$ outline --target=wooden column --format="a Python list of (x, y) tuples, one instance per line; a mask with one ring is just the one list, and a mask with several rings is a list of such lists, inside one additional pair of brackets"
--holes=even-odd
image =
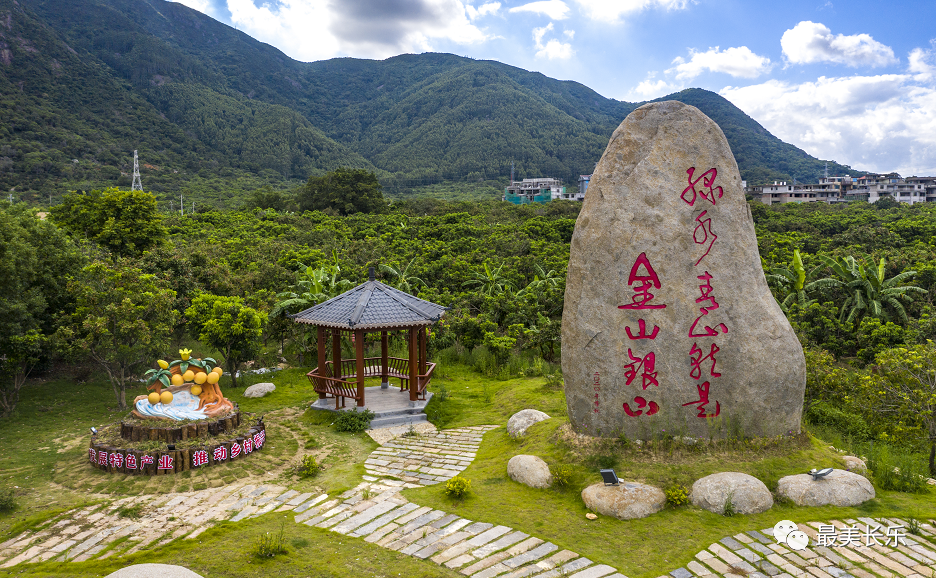
[(364, 331), (360, 330), (355, 330), (355, 337), (356, 363), (357, 389), (357, 394), (359, 398), (356, 403), (358, 407), (365, 407), (364, 392), (365, 373), (364, 362)]
[(338, 329), (333, 329), (332, 334), (333, 377), (336, 378), (341, 378), (341, 365), (342, 357), (341, 353), (340, 332)]
[(419, 332), (419, 373), (423, 376), (427, 370), (427, 350), (428, 327), (423, 327), (418, 330)]
[(382, 389), (388, 389), (388, 335), (387, 331), (381, 331), (381, 352), (382, 362), (381, 385)]
[(418, 358), (419, 354), (418, 347), (417, 328), (411, 327), (408, 334), (408, 350), (409, 372), (409, 398), (411, 402), (417, 401), (417, 390)]
[[(317, 341), (318, 363), (318, 371), (320, 376), (324, 375), (326, 363), (326, 331), (324, 327), (320, 325), (321, 326), (317, 326)], [(319, 393), (319, 399), (324, 399), (328, 396), (324, 393)]]

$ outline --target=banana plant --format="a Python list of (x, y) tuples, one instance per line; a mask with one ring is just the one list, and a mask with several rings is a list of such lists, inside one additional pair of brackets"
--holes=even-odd
[(787, 313), (793, 303), (797, 302), (801, 308), (806, 308), (818, 300), (808, 298), (809, 294), (821, 289), (825, 289), (842, 285), (841, 281), (831, 278), (812, 280), (823, 267), (823, 265), (816, 267), (809, 271), (805, 269), (799, 250), (796, 249), (790, 264), (784, 268), (776, 267), (766, 274), (766, 281), (775, 286), (783, 296), (781, 300), (776, 297), (777, 302), (782, 310)]

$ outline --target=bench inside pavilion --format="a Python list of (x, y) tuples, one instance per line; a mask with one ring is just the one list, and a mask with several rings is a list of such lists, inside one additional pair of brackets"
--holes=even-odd
[[(357, 407), (377, 410), (390, 404), (412, 407), (426, 405), (428, 387), (435, 367), (427, 358), (427, 329), (443, 315), (447, 308), (416, 297), (375, 280), (374, 268), (370, 268), (368, 281), (342, 294), (292, 316), (295, 322), (317, 326), (318, 366), (306, 374), (320, 398), (313, 407), (327, 409), (334, 397), (336, 411), (345, 406), (346, 399), (354, 399)], [(408, 358), (390, 357), (388, 353), (389, 333), (404, 331), (408, 346)], [(365, 335), (381, 332), (381, 357), (365, 357)], [(355, 359), (342, 359), (342, 338), (353, 339)], [(369, 397), (378, 397), (382, 400), (366, 400), (365, 378), (381, 377), (381, 387), (368, 387)], [(400, 380), (399, 392), (388, 391), (390, 377)], [(331, 341), (331, 359), (327, 359), (327, 345)]]

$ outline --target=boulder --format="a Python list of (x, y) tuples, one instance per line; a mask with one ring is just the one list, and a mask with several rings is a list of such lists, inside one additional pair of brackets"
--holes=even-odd
[(843, 456), (843, 460), (846, 467), (847, 471), (858, 472), (867, 472), (867, 467), (865, 461), (860, 458), (853, 456)]
[(666, 504), (666, 497), (663, 491), (653, 486), (632, 482), (622, 482), (617, 486), (607, 486), (601, 482), (584, 489), (581, 494), (583, 500), (587, 508), (601, 514), (623, 520), (646, 517), (663, 509)]
[(245, 389), (243, 396), (249, 398), (258, 398), (263, 397), (269, 393), (273, 392), (276, 388), (273, 383), (257, 383)]
[(727, 500), (731, 502), (734, 513), (745, 514), (762, 513), (773, 506), (773, 497), (763, 482), (750, 475), (737, 472), (722, 472), (709, 475), (696, 481), (691, 488), (690, 501), (695, 506), (719, 514), (724, 514)]
[(545, 461), (537, 456), (527, 455), (517, 455), (510, 459), (507, 466), (507, 473), (512, 480), (530, 487), (543, 489), (551, 487), (552, 478), (549, 467)]
[[(569, 419), (577, 433), (647, 439), (663, 430), (695, 438), (728, 435), (772, 436), (800, 431), (805, 383), (805, 362), (802, 347), (768, 287), (761, 264), (753, 222), (735, 159), (719, 126), (694, 107), (674, 100), (639, 106), (616, 130), (594, 172), (572, 236), (562, 319), (562, 365)], [(721, 433), (708, 431), (721, 423)]]
[(533, 409), (524, 409), (514, 414), (507, 422), (507, 429), (510, 436), (515, 437), (523, 436), (528, 427), (536, 423), (550, 418), (549, 414)]
[(830, 474), (816, 481), (810, 474), (800, 474), (783, 477), (779, 481), (777, 491), (778, 495), (790, 499), (799, 506), (823, 506), (827, 505), (842, 506), (856, 506), (875, 497), (875, 491), (870, 481), (859, 474), (838, 469), (834, 469)]

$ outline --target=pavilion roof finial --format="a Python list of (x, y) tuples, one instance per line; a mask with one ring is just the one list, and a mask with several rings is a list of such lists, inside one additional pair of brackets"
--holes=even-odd
[(369, 267), (369, 281), (375, 281), (375, 271), (374, 267)]

